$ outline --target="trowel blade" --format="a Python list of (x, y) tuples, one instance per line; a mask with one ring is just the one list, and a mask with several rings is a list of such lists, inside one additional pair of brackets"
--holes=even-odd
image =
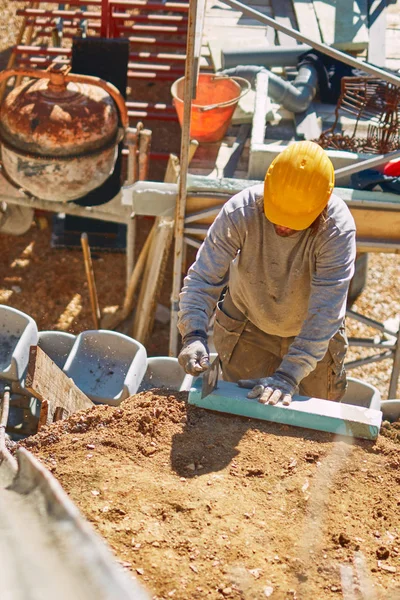
[(219, 357), (217, 356), (212, 363), (208, 369), (204, 372), (202, 382), (202, 391), (201, 398), (205, 397), (212, 393), (216, 386), (217, 388), (219, 371), (220, 361)]

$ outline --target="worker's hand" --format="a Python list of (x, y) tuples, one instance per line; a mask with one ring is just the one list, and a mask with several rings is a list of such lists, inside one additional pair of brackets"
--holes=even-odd
[(293, 394), (296, 392), (296, 386), (287, 379), (281, 374), (275, 373), (274, 375), (265, 378), (246, 380), (238, 380), (238, 386), (245, 388), (252, 388), (246, 397), (253, 399), (258, 397), (260, 403), (274, 405), (281, 401), (283, 405), (287, 406), (291, 403)]
[(210, 366), (209, 359), (209, 352), (205, 338), (197, 337), (189, 337), (184, 340), (184, 344), (178, 358), (179, 364), (182, 366), (186, 373), (196, 376), (205, 371)]

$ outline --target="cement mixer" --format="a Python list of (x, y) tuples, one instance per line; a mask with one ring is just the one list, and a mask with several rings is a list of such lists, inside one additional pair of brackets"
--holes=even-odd
[(45, 200), (66, 202), (75, 200), (100, 186), (112, 173), (118, 153), (118, 146), (128, 125), (128, 117), (124, 99), (114, 86), (96, 77), (70, 74), (67, 66), (53, 65), (48, 71), (42, 71), (30, 69), (6, 70), (0, 73), (0, 83), (12, 77), (29, 77), (28, 81), (11, 91), (0, 107), (0, 129), (1, 159), (5, 173), (13, 184), (34, 196)]

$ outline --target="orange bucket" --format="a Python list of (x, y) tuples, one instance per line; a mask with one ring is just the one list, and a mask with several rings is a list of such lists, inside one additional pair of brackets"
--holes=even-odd
[[(216, 142), (223, 138), (229, 126), (233, 114), (240, 98), (251, 88), (248, 81), (239, 77), (235, 78), (207, 73), (201, 73), (198, 80), (197, 93), (192, 103), (190, 138), (202, 142)], [(184, 104), (184, 88), (185, 78), (183, 77), (173, 83), (171, 90), (173, 101), (181, 127), (183, 122)], [(242, 82), (248, 86), (243, 90), (239, 82)]]

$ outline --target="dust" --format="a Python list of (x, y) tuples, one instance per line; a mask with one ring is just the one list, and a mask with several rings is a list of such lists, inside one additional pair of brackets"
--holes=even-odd
[(105, 538), (121, 564), (143, 583), (155, 600), (172, 598), (180, 600), (207, 598), (302, 600), (344, 597), (359, 600), (369, 597), (379, 600), (400, 597), (399, 448), (395, 440), (382, 436), (375, 443), (211, 412), (187, 405), (187, 393), (172, 394), (164, 390), (152, 390), (129, 398), (118, 407), (97, 406), (54, 424), (23, 442), (53, 473), (98, 532)]

